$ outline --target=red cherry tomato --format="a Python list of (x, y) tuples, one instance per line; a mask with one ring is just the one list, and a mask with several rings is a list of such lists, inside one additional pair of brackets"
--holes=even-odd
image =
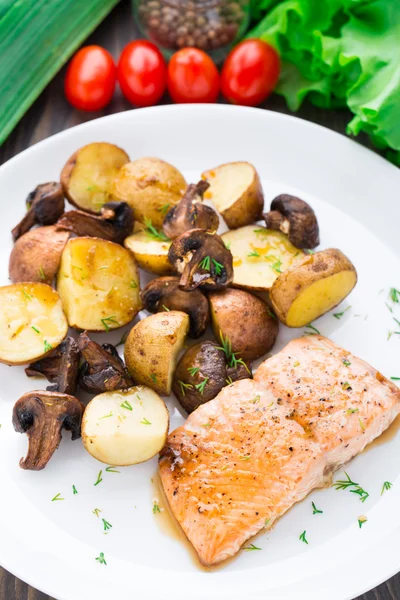
[(206, 53), (199, 49), (195, 48), (184, 48), (175, 53), (170, 60), (168, 67), (168, 90), (174, 102), (179, 103), (211, 103), (217, 100), (219, 93), (219, 73), (213, 61)]
[(143, 40), (139, 40), (128, 43), (125, 47), (120, 57), (118, 65), (118, 79), (124, 96), (133, 104), (140, 107), (151, 106), (157, 103), (161, 98), (166, 90), (167, 80), (167, 69), (165, 61), (161, 53), (157, 47), (149, 41)]
[(280, 60), (279, 56), (274, 48), (261, 40), (251, 39), (244, 41), (235, 47), (229, 54), (223, 66), (221, 77), (221, 89), (224, 96), (232, 103), (249, 106), (256, 106), (266, 99), (274, 89), (278, 81), (280, 72)]
[(64, 84), (65, 95), (68, 101), (77, 109), (88, 111), (93, 111), (103, 109), (110, 101), (114, 92), (116, 81), (116, 68), (111, 54), (106, 50), (99, 46), (94, 45), (84, 47), (77, 52), (70, 62), (67, 71)]

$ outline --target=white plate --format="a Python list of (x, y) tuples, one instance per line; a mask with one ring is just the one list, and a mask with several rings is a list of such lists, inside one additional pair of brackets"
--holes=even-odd
[[(26, 379), (22, 367), (11, 368), (1, 365), (0, 370), (0, 564), (30, 584), (61, 600), (163, 598), (167, 600), (217, 598), (340, 600), (355, 597), (393, 575), (400, 567), (400, 435), (396, 435), (353, 460), (348, 467), (349, 474), (371, 493), (363, 505), (356, 495), (332, 489), (315, 492), (280, 520), (271, 533), (256, 538), (261, 551), (241, 553), (224, 568), (210, 573), (199, 570), (184, 544), (163, 533), (152, 510), (154, 491), (149, 480), (156, 471), (156, 460), (115, 473), (104, 472), (104, 466), (90, 457), (79, 443), (65, 439), (45, 470), (37, 473), (20, 470), (17, 464), (27, 447), (27, 437), (14, 432), (10, 421), (13, 404), (23, 392), (46, 383)], [(133, 159), (148, 155), (159, 156), (180, 168), (191, 182), (197, 179), (202, 170), (233, 160), (252, 161), (261, 175), (267, 205), (276, 193), (293, 192), (311, 202), (316, 210), (321, 227), (322, 247), (337, 246), (350, 256), (359, 271), (359, 285), (342, 307), (352, 306), (339, 321), (330, 314), (318, 320), (315, 326), (325, 335), (372, 363), (387, 376), (400, 376), (400, 334), (387, 339), (388, 330), (397, 329), (392, 316), (400, 317), (400, 305), (394, 306), (394, 315), (386, 306), (389, 287), (400, 289), (400, 203), (400, 174), (393, 166), (350, 140), (305, 121), (261, 110), (206, 105), (165, 107), (132, 111), (99, 119), (61, 133), (22, 153), (0, 169), (0, 185), (3, 212), (0, 227), (0, 284), (7, 284), (7, 265), (11, 244), (10, 229), (23, 215), (25, 197), (38, 183), (57, 178), (63, 163), (79, 146), (94, 141), (110, 141), (124, 148)], [(303, 331), (282, 328), (275, 351)], [(183, 421), (173, 399), (167, 400), (174, 428)], [(381, 487), (386, 479), (395, 485), (381, 497)], [(103, 534), (102, 516), (113, 525), (107, 535)], [(101, 551), (106, 555), (107, 567), (94, 561)], [(325, 513), (312, 516), (311, 500)], [(360, 529), (356, 519), (365, 514), (369, 521)], [(309, 546), (301, 542), (298, 536), (306, 529)], [(103, 481), (94, 487), (99, 470), (103, 469)], [(120, 337), (117, 331), (106, 338), (114, 342)], [(51, 502), (58, 492), (66, 500)], [(95, 508), (103, 510), (98, 519), (92, 512)], [(71, 493), (73, 483), (79, 494)]]

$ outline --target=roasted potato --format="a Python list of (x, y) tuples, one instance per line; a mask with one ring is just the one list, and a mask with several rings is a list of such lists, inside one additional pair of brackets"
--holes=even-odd
[(170, 240), (166, 241), (152, 237), (147, 231), (140, 231), (131, 235), (125, 239), (124, 244), (133, 254), (139, 266), (146, 271), (162, 275), (173, 273), (174, 269), (168, 258), (168, 254), (171, 244)]
[(264, 202), (263, 192), (258, 174), (253, 165), (247, 162), (231, 162), (204, 172), (201, 177), (210, 184), (210, 188), (206, 191), (204, 197), (211, 200), (224, 219), (230, 229), (235, 229), (253, 223), (261, 218)]
[(277, 277), (286, 269), (300, 260), (304, 256), (304, 252), (294, 247), (283, 233), (267, 229), (257, 225), (251, 225), (223, 234), (222, 239), (233, 256), (233, 267), (234, 271), (233, 286), (253, 290), (268, 291)]
[(57, 230), (57, 226), (53, 225), (52, 226), (40, 227), (29, 231), (17, 239), (10, 256), (9, 263), (9, 275), (10, 279), (13, 283), (24, 282), (39, 282), (51, 284), (55, 278), (60, 262), (63, 250), (71, 234), (67, 231), (63, 231)]
[(357, 282), (357, 272), (350, 260), (339, 249), (328, 249), (304, 257), (300, 262), (288, 269), (275, 280), (270, 292), (270, 298), (274, 309), (279, 319), (289, 327), (303, 327), (339, 304), (352, 290)]
[(125, 390), (118, 390), (101, 394), (91, 400), (85, 410), (82, 423), (82, 440), (87, 451), (95, 458), (104, 463), (119, 466), (128, 466), (146, 461), (158, 454), (163, 447), (167, 437), (169, 425), (169, 413), (163, 401), (153, 390), (143, 386), (138, 386)]
[(229, 288), (220, 292), (213, 292), (208, 295), (210, 303), (212, 326), (216, 339), (227, 339), (231, 342), (232, 351), (245, 360), (254, 360), (264, 355), (271, 350), (277, 338), (279, 326), (277, 318), (264, 301), (250, 293), (243, 290)]
[(26, 364), (38, 360), (60, 344), (67, 334), (68, 326), (59, 295), (49, 285), (41, 283), (19, 283), (12, 285), (0, 287), (0, 349), (0, 362), (12, 365)]
[(182, 349), (189, 326), (189, 316), (181, 311), (171, 311), (151, 315), (137, 323), (131, 330), (127, 338), (124, 351), (126, 365), (135, 382), (146, 385), (162, 395), (169, 395), (171, 391), (172, 379), (179, 353)]
[(186, 187), (186, 182), (182, 174), (173, 166), (157, 158), (146, 157), (128, 163), (122, 167), (115, 180), (114, 187), (114, 198), (128, 203), (134, 209), (135, 220), (145, 223), (150, 221), (157, 230), (162, 228), (164, 218), (169, 209), (178, 203), (184, 194)]
[(236, 380), (251, 377), (251, 371), (249, 367), (239, 362), (235, 367), (230, 367), (227, 361), (229, 360), (217, 342), (205, 341), (191, 346), (180, 359), (174, 374), (172, 388), (175, 395), (184, 409), (189, 413), (193, 412), (197, 407), (211, 400), (219, 393), (222, 388)]
[(113, 242), (91, 237), (83, 237), (69, 240), (63, 252), (57, 279), (57, 286), (70, 327), (78, 329), (94, 331), (107, 331), (118, 328), (130, 322), (136, 315), (141, 308), (138, 270), (133, 256), (124, 248)]
[(62, 169), (60, 179), (64, 193), (70, 202), (82, 210), (93, 213), (99, 213), (104, 204), (114, 199), (112, 195), (114, 180), (122, 166), (129, 162), (129, 156), (120, 148), (113, 144), (102, 142), (98, 143), (92, 143), (82, 147), (73, 154)]

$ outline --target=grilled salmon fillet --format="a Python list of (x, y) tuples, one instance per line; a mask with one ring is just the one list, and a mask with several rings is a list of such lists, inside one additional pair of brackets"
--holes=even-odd
[(326, 456), (327, 468), (333, 471), (345, 464), (385, 430), (400, 412), (400, 389), (367, 363), (348, 352), (322, 336), (312, 335), (290, 341), (283, 350), (260, 365), (255, 376), (255, 380), (273, 393), (281, 407), (291, 410), (290, 417), (300, 424), (315, 442), (319, 443)]
[(264, 527), (268, 528), (294, 504), (304, 498), (312, 489), (325, 485), (326, 476), (346, 462), (382, 432), (400, 412), (400, 390), (369, 365), (321, 336), (311, 336), (291, 341), (281, 352), (260, 364), (254, 380), (240, 380), (223, 389), (215, 399), (201, 406), (191, 414), (185, 424), (170, 434), (160, 457), (159, 467), (162, 484), (173, 513), (205, 566), (214, 565), (235, 554), (246, 541)]

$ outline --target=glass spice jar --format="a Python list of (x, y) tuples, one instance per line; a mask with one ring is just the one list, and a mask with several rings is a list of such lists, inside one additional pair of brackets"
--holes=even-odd
[(159, 46), (164, 53), (169, 56), (178, 49), (189, 46), (199, 48), (207, 52), (218, 62), (222, 61), (232, 46), (243, 36), (249, 24), (250, 16), (250, 0), (133, 0), (134, 12), (143, 33), (146, 37)]

